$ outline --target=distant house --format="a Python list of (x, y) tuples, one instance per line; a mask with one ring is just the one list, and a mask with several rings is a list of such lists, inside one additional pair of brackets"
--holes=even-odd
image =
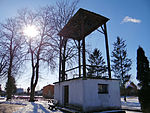
[(126, 91), (124, 91), (124, 88), (121, 88), (120, 90), (121, 96), (125, 95), (130, 96), (137, 96), (138, 91), (137, 87), (133, 82), (129, 81), (128, 81), (125, 86), (126, 86)]
[(126, 89), (128, 91), (126, 91), (128, 96), (136, 96), (138, 91), (137, 88), (137, 86), (132, 82), (130, 82), (130, 83)]
[(17, 88), (16, 93), (17, 94), (23, 94), (24, 92), (23, 88)]
[(40, 90), (36, 91), (35, 90), (35, 95), (38, 96), (42, 96), (43, 94), (43, 89)]
[(44, 98), (50, 98), (48, 99), (53, 98), (54, 98), (54, 85), (49, 84), (49, 85), (43, 87), (43, 93), (42, 94)]

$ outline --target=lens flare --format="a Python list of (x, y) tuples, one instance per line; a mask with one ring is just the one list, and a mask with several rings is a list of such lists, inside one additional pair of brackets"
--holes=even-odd
[(23, 31), (24, 35), (25, 35), (30, 38), (32, 38), (38, 35), (38, 32), (35, 26), (33, 25), (29, 25), (25, 27)]

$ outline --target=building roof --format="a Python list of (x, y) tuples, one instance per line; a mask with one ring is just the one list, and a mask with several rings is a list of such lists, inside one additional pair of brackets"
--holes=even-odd
[(54, 87), (54, 85), (50, 84), (45, 86), (44, 85), (43, 89), (49, 87)]
[(65, 38), (73, 38), (75, 40), (80, 40), (88, 35), (99, 27), (106, 23), (109, 19), (101, 15), (88, 11), (84, 9), (80, 8), (77, 12), (69, 21), (64, 27), (58, 34), (59, 35), (64, 37)]
[(120, 79), (117, 79), (107, 78), (93, 77), (88, 77), (85, 79), (81, 77), (77, 77), (77, 78), (68, 79), (64, 81), (56, 82), (52, 83), (55, 84), (68, 81), (79, 80), (87, 80), (92, 79), (95, 80), (93, 79), (97, 80), (101, 80), (114, 81), (120, 81)]
[(49, 90), (53, 96), (54, 92), (54, 85), (49, 84), (49, 85), (43, 87), (43, 94), (49, 94)]

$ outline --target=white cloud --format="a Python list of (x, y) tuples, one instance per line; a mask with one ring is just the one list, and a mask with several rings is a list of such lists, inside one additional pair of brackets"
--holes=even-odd
[(126, 23), (128, 22), (137, 23), (141, 23), (141, 20), (137, 19), (127, 16), (122, 20), (121, 24), (122, 23)]

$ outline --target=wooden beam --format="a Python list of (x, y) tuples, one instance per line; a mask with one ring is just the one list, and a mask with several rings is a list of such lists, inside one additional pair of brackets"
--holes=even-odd
[(81, 47), (83, 47), (82, 50), (83, 63), (83, 78), (86, 78), (86, 62), (85, 49), (85, 38), (83, 38), (82, 41), (83, 46)]
[(60, 39), (59, 50), (60, 48), (59, 57), (59, 83), (61, 81), (61, 77), (62, 73), (61, 69), (62, 63), (62, 59), (61, 52), (62, 54), (61, 50), (62, 52), (62, 37), (60, 35)]
[(79, 69), (79, 77), (81, 77), (81, 60), (80, 57), (81, 59), (80, 54), (80, 47), (81, 49), (80, 44), (80, 40), (78, 40), (78, 57)]
[(105, 38), (106, 52), (107, 58), (108, 72), (109, 78), (111, 78), (111, 74), (110, 61), (109, 51), (108, 40), (107, 32), (106, 23), (104, 25), (104, 30), (103, 28), (104, 32)]
[(81, 24), (81, 32), (82, 46), (82, 58), (83, 64), (82, 62), (83, 66), (83, 79), (87, 78), (86, 77), (86, 61), (85, 48), (85, 43), (84, 30), (85, 26), (84, 28), (84, 17), (82, 17)]

